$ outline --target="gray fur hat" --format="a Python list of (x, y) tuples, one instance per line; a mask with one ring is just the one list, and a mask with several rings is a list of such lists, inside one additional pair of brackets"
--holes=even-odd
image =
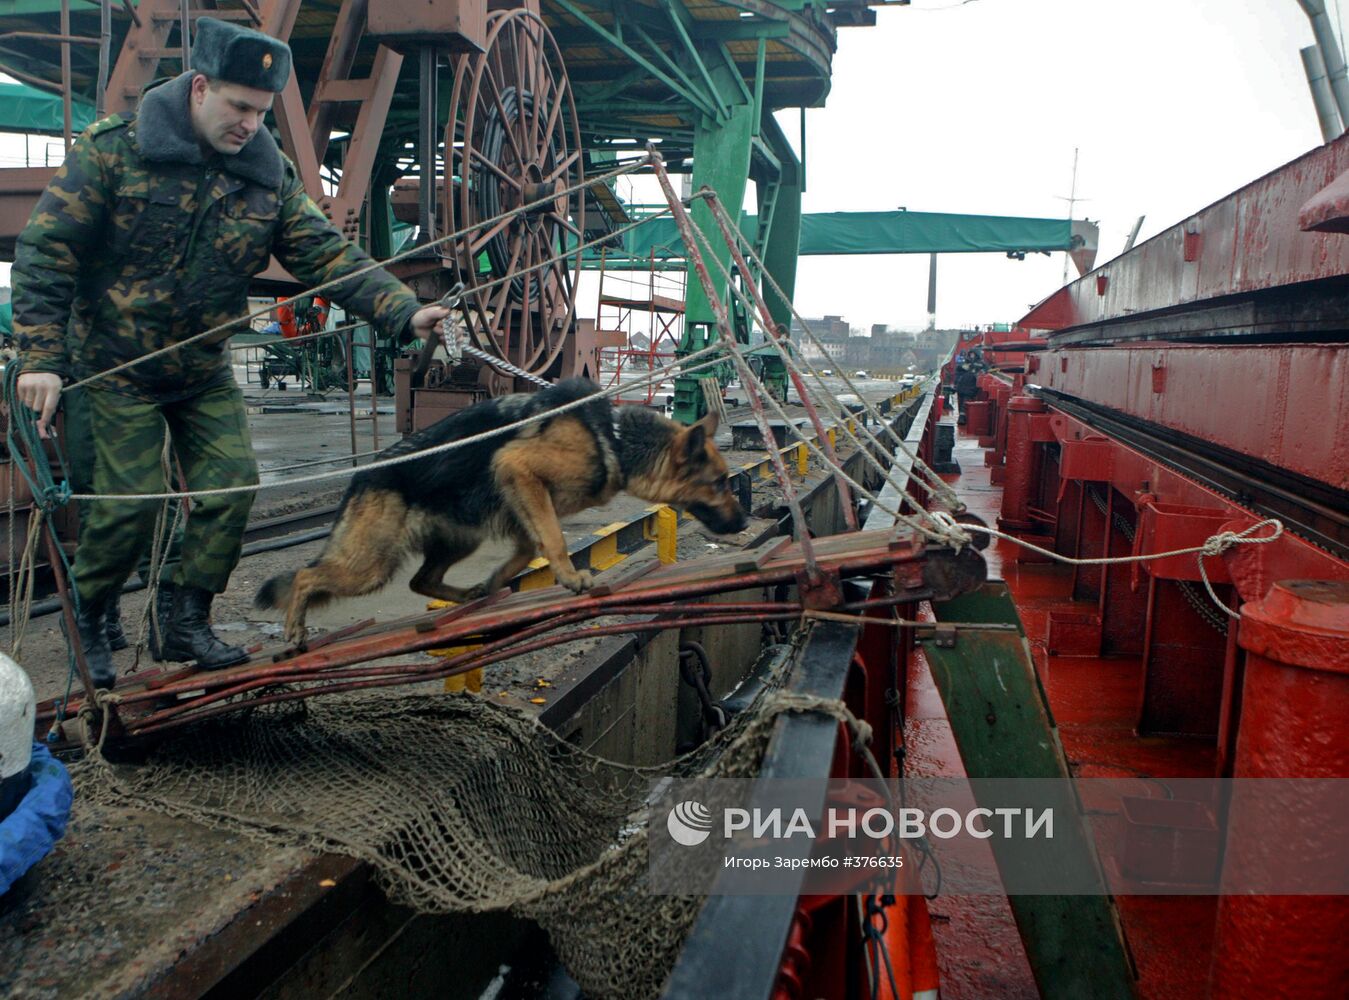
[(192, 49), (192, 69), (212, 79), (266, 91), (280, 92), (288, 82), (291, 66), (291, 51), (286, 44), (266, 34), (228, 22), (203, 16), (196, 23), (196, 34)]

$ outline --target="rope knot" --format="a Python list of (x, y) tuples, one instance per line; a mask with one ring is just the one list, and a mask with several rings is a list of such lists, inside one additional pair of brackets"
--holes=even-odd
[(939, 510), (929, 512), (930, 518), (937, 526), (942, 539), (950, 544), (958, 551), (972, 543), (972, 538), (968, 531), (948, 512)]
[(1238, 543), (1245, 540), (1242, 536), (1232, 531), (1223, 531), (1206, 539), (1201, 548), (1201, 554), (1206, 557), (1221, 555)]
[(72, 494), (71, 486), (67, 479), (60, 482), (45, 486), (35, 492), (35, 501), (40, 510), (45, 514), (51, 514), (70, 501)]

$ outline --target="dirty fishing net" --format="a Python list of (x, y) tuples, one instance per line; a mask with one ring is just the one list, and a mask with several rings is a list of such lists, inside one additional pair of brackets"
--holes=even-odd
[(647, 890), (647, 802), (653, 778), (747, 776), (756, 772), (779, 708), (764, 707), (781, 694), (765, 696), (701, 749), (658, 768), (638, 768), (607, 761), (563, 740), (534, 718), (473, 695), (365, 693), (266, 706), (187, 727), (158, 747), (143, 766), (110, 765), (95, 752), (74, 769), (79, 794), (93, 800), (160, 811), (278, 843), (347, 855), (370, 863), (389, 898), (425, 913), (509, 911), (542, 925), (567, 969), (587, 993), (598, 998), (657, 994), (701, 905), (700, 897), (651, 895)]

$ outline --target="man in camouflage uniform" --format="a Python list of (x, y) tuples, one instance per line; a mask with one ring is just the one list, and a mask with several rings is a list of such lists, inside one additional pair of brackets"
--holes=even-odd
[[(147, 92), (133, 120), (113, 115), (90, 126), (73, 146), (19, 239), (13, 274), (14, 324), (25, 368), (17, 384), (19, 400), (38, 412), (44, 437), (66, 377), (87, 378), (242, 316), (251, 278), (265, 268), (272, 254), (301, 282), (312, 287), (368, 266), (370, 258), (336, 231), (306, 193), (293, 165), (261, 122), (290, 75), (291, 51), (274, 38), (226, 22), (201, 18), (193, 50), (193, 70)], [(99, 494), (157, 493), (165, 490), (160, 454), (166, 425), (190, 491), (257, 484), (257, 474), (240, 390), (234, 379), (224, 332), (95, 381), (85, 389), (95, 452), (94, 489)], [(249, 491), (193, 499), (162, 653), (212, 670), (242, 661), (246, 653), (221, 641), (208, 626), (212, 596), (223, 591), (237, 562), (254, 493)], [(129, 575), (152, 535), (159, 501), (97, 501), (84, 522), (74, 565), (81, 641), (97, 685), (110, 688), (116, 677), (105, 629), (108, 603)], [(411, 291), (380, 269), (350, 279), (326, 295), (403, 341), (431, 335), (447, 309), (422, 305)]]

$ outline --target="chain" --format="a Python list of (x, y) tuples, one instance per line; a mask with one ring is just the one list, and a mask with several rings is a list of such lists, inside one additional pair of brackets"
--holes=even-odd
[(1213, 607), (1211, 603), (1204, 599), (1198, 588), (1186, 581), (1176, 581), (1182, 595), (1204, 622), (1223, 635), (1228, 634), (1228, 619)]
[(460, 362), (465, 355), (482, 361), (501, 372), (518, 378), (522, 378), (538, 386), (548, 388), (551, 383), (467, 342), (467, 330), (454, 321), (453, 312), (459, 305), (465, 291), (464, 283), (458, 282), (439, 302), (451, 310), (441, 322), (441, 341), (452, 364)]

